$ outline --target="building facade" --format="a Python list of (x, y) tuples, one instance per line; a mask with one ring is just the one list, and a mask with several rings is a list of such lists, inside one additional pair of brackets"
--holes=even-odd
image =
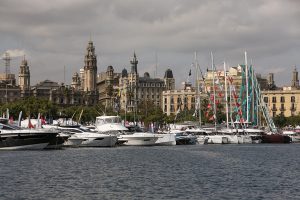
[(168, 69), (165, 74), (164, 78), (151, 78), (149, 73), (147, 72), (144, 73), (144, 76), (141, 77), (138, 72), (138, 62), (135, 52), (131, 61), (130, 60), (131, 67), (131, 71), (128, 73), (126, 69), (123, 69), (121, 74), (119, 77), (119, 82), (118, 87), (120, 100), (120, 108), (124, 110), (126, 109), (128, 112), (132, 112), (141, 104), (148, 101), (152, 102), (155, 106), (161, 107), (162, 103), (162, 94), (167, 88), (171, 89), (175, 89), (175, 80), (173, 76), (172, 70)]
[(269, 82), (272, 87), (270, 87), (270, 89), (262, 91), (263, 99), (263, 101), (267, 104), (269, 111), (270, 116), (274, 117), (280, 115), (287, 117), (298, 115), (300, 114), (300, 89), (299, 85), (298, 72), (296, 68), (297, 67), (295, 67), (292, 73), (292, 77), (291, 86), (287, 86), (280, 88), (276, 87), (274, 81), (274, 75), (272, 74), (269, 75), (270, 79)]

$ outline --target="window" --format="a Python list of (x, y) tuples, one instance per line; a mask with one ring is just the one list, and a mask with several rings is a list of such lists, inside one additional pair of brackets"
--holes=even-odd
[(167, 112), (167, 105), (165, 105), (164, 108), (164, 112)]
[(180, 104), (181, 102), (181, 98), (179, 96), (177, 99), (177, 104)]
[(264, 102), (267, 103), (268, 103), (268, 97), (264, 97)]
[(272, 103), (276, 103), (276, 97), (272, 97)]
[(195, 103), (195, 97), (192, 97), (191, 100), (192, 103)]
[(272, 113), (274, 118), (276, 116), (276, 112), (275, 112)]
[(172, 104), (174, 104), (174, 100), (173, 97), (171, 97), (170, 102)]
[(295, 96), (291, 96), (291, 102), (295, 102)]
[(174, 112), (174, 105), (171, 105), (170, 108), (170, 112)]
[(281, 104), (281, 110), (284, 110), (284, 104)]
[(272, 110), (276, 110), (276, 104), (273, 104)]
[(280, 102), (283, 103), (285, 102), (285, 97), (283, 96), (280, 97)]
[(164, 103), (167, 104), (167, 98), (164, 98)]

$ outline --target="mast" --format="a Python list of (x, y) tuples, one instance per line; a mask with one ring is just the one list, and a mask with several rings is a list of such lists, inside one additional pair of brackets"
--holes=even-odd
[(214, 117), (213, 115), (215, 122), (214, 121), (215, 126), (215, 132), (216, 130), (216, 124), (217, 120), (216, 111), (216, 100), (215, 96), (216, 98), (215, 92), (216, 94), (215, 89), (215, 76), (214, 61), (213, 54), (211, 51), (211, 62), (212, 66), (210, 67), (212, 67), (213, 79), (213, 105), (214, 111), (213, 111), (214, 113)]
[(252, 99), (252, 121), (254, 124), (255, 116), (255, 95), (254, 84), (253, 80), (254, 82), (254, 72), (252, 63), (252, 59), (251, 62), (251, 83)]
[(198, 106), (197, 110), (198, 108), (199, 122), (200, 127), (202, 126), (201, 113), (201, 108), (200, 110), (201, 106), (200, 107), (201, 103), (200, 90), (199, 85), (199, 67), (197, 59), (197, 52), (195, 52), (195, 63), (196, 77), (197, 93), (197, 103), (196, 105)]
[(246, 99), (247, 97), (246, 102), (246, 122), (248, 123), (249, 118), (248, 120), (249, 113), (248, 104), (249, 99), (248, 96), (249, 98), (248, 83), (248, 68), (247, 57), (247, 53), (245, 50), (245, 62), (246, 78)]
[(224, 60), (224, 70), (225, 86), (225, 101), (226, 117), (226, 125), (227, 129), (229, 129), (228, 122), (229, 124), (228, 108), (228, 104), (227, 100), (228, 102), (227, 89), (227, 77), (226, 68), (226, 64)]

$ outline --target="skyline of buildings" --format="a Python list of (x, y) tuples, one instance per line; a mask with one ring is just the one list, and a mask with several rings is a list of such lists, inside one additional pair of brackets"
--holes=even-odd
[[(106, 71), (98, 72), (97, 63), (97, 56), (95, 53), (95, 47), (92, 41), (89, 40), (84, 57), (84, 66), (77, 72), (72, 75), (72, 80), (71, 84), (59, 83), (49, 80), (45, 80), (31, 86), (30, 81), (31, 77), (28, 62), (24, 56), (19, 68), (18, 81), (16, 81), (16, 76), (10, 72), (6, 62), (6, 72), (0, 74), (0, 90), (3, 95), (0, 99), (1, 103), (9, 102), (29, 96), (42, 97), (47, 98), (57, 104), (62, 105), (78, 105), (82, 104), (89, 105), (100, 103), (113, 108), (117, 97), (119, 102), (119, 109), (125, 109), (129, 112), (134, 112), (134, 108), (144, 102), (151, 101), (155, 105), (159, 106), (167, 114), (175, 114), (180, 106), (181, 109), (195, 109), (196, 103), (196, 90), (189, 81), (184, 83), (183, 88), (175, 88), (175, 78), (171, 69), (169, 67), (165, 72), (164, 77), (160, 78), (154, 77), (153, 79), (148, 72), (144, 72), (144, 76), (140, 76), (138, 72), (138, 61), (135, 51), (130, 62), (131, 65), (129, 73), (125, 67), (121, 72), (115, 72), (113, 66), (108, 66)], [(274, 80), (274, 73), (269, 73), (267, 78), (257, 75), (264, 96), (264, 100), (269, 107), (271, 116), (275, 116), (281, 114), (288, 116), (294, 115), (300, 111), (300, 106), (296, 106), (300, 101), (300, 97), (290, 95), (298, 92), (299, 86), (298, 73), (295, 66), (292, 76), (291, 87), (277, 87)], [(234, 77), (234, 83), (238, 91), (241, 84), (241, 68), (239, 67), (230, 67), (227, 73)], [(212, 71), (207, 69), (205, 76), (206, 81), (205, 86), (205, 90), (210, 88), (212, 83)], [(277, 100), (272, 100), (272, 105), (269, 99), (276, 98), (271, 96), (277, 95), (280, 100), (281, 104), (276, 104)], [(286, 99), (292, 98), (292, 104), (284, 105)], [(219, 70), (218, 76), (224, 77), (224, 72)], [(190, 78), (191, 74), (182, 75)], [(288, 113), (287, 111), (292, 109), (292, 112)], [(201, 95), (206, 96), (203, 92)], [(290, 106), (290, 109), (285, 108)]]

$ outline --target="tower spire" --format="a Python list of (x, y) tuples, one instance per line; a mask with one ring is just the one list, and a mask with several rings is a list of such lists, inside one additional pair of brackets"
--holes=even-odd
[(131, 73), (137, 74), (137, 66), (138, 62), (135, 51), (134, 52), (133, 59), (130, 61), (131, 65)]

